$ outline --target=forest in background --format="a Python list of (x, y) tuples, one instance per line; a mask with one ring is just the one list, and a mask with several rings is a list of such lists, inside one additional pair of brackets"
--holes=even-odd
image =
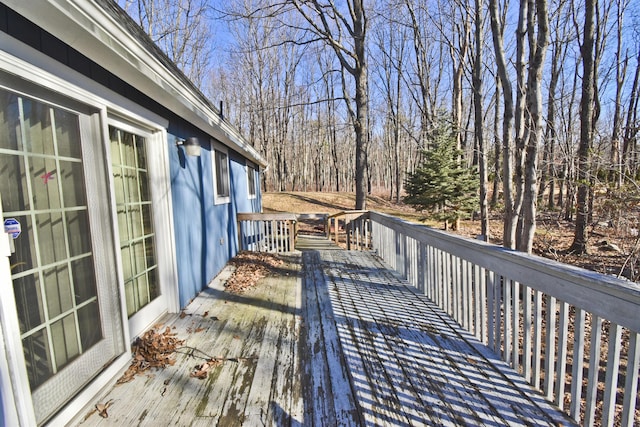
[(539, 213), (575, 224), (575, 236), (569, 248), (575, 253), (586, 251), (589, 230), (604, 226), (634, 242), (627, 252), (637, 257), (639, 247), (640, 161), (638, 104), (640, 72), (640, 5), (630, 0), (587, 0), (578, 4), (565, 0), (473, 0), (347, 0), (336, 2), (313, 0), (226, 1), (200, 0), (118, 0), (152, 38), (216, 104), (222, 101), (222, 112), (266, 158), (270, 166), (263, 175), (263, 188), (268, 191), (327, 191), (356, 193), (356, 208), (363, 194), (383, 194), (397, 202), (403, 200), (405, 179), (420, 165), (423, 153), (432, 143), (433, 131), (444, 124), (452, 128), (466, 166), (479, 168), (478, 211), (483, 222), (482, 235), (489, 235), (488, 219), (494, 217), (502, 218), (503, 245), (531, 252)]

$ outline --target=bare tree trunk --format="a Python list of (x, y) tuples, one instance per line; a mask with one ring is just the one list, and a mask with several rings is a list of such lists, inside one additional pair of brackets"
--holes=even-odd
[(480, 209), (481, 233), (485, 241), (489, 241), (489, 219), (487, 189), (488, 182), (487, 165), (487, 159), (483, 128), (483, 88), (482, 73), (483, 69), (482, 58), (482, 52), (484, 40), (483, 0), (475, 0), (475, 49), (473, 75), (474, 115), (474, 124), (475, 144), (477, 148), (478, 158), (480, 186)]
[[(309, 31), (333, 49), (340, 63), (343, 74), (342, 85), (347, 107), (354, 127), (355, 139), (355, 209), (366, 209), (367, 183), (367, 155), (366, 151), (368, 143), (368, 79), (366, 43), (367, 39), (367, 18), (363, 0), (348, 0), (349, 17), (345, 16), (334, 3), (325, 4), (315, 0), (288, 0), (296, 9), (309, 25)], [(353, 97), (347, 86), (346, 73), (354, 79), (355, 88)], [(352, 50), (341, 39), (345, 34), (349, 34), (349, 39), (352, 43)], [(355, 112), (351, 102), (352, 98), (355, 102)]]
[(470, 14), (465, 7), (460, 7), (461, 11), (463, 15), (461, 24), (456, 22), (453, 23), (458, 33), (458, 46), (454, 46), (453, 41), (449, 41), (449, 48), (451, 59), (453, 79), (452, 108), (453, 124), (456, 140), (456, 145), (458, 149), (464, 149), (464, 141), (465, 135), (463, 131), (463, 91), (462, 91), (464, 72), (466, 67), (467, 54), (469, 47), (470, 29)]
[(430, 76), (431, 65), (428, 59), (428, 52), (423, 42), (422, 27), (419, 22), (415, 12), (415, 1), (405, 0), (404, 3), (410, 16), (413, 35), (413, 42), (415, 57), (415, 63), (420, 96), (416, 97), (416, 105), (420, 111), (420, 124), (419, 149), (424, 149), (426, 140), (429, 132), (433, 126), (433, 107), (430, 102), (432, 98)]
[(513, 160), (512, 153), (514, 113), (513, 100), (513, 92), (511, 82), (507, 70), (507, 63), (505, 55), (503, 39), (503, 26), (500, 19), (497, 0), (489, 0), (489, 7), (492, 35), (498, 73), (503, 90), (504, 108), (502, 132), (503, 172), (503, 189), (505, 205), (505, 209), (503, 227), (503, 246), (510, 248), (515, 247), (515, 228), (518, 212), (515, 210), (512, 180), (513, 170)]
[(576, 208), (576, 218), (574, 239), (569, 251), (579, 254), (587, 253), (588, 234), (587, 223), (589, 215), (588, 208), (588, 199), (590, 176), (590, 159), (592, 142), (594, 103), (594, 18), (597, 0), (585, 0), (585, 17), (583, 42), (580, 48), (583, 68), (582, 83), (582, 98), (580, 104), (580, 139), (578, 153), (578, 169), (577, 173), (578, 185)]
[(491, 198), (490, 205), (493, 209), (497, 206), (499, 193), (500, 183), (500, 147), (499, 132), (500, 100), (501, 86), (500, 79), (497, 75), (495, 81), (495, 105), (493, 129), (494, 137), (494, 157), (493, 161), (494, 165), (494, 173), (492, 197)]
[[(629, 99), (627, 111), (627, 117), (623, 141), (623, 156), (624, 162), (623, 174), (628, 175), (628, 179), (634, 179), (637, 171), (637, 165), (634, 166), (634, 160), (633, 149), (636, 143), (636, 136), (639, 130), (637, 117), (638, 111), (640, 79), (640, 50), (639, 48), (637, 59), (635, 75)], [(622, 184), (622, 175), (620, 178)]]
[(623, 87), (626, 77), (626, 73), (629, 59), (626, 53), (623, 61), (622, 56), (623, 32), (623, 23), (624, 7), (621, 0), (617, 0), (617, 38), (616, 61), (616, 88), (615, 105), (611, 143), (610, 162), (610, 168), (608, 176), (610, 182), (614, 182), (620, 188), (622, 170), (621, 166), (620, 145), (620, 139), (622, 115), (622, 97)]
[[(542, 100), (541, 85), (542, 75), (548, 42), (548, 35), (549, 31), (547, 5), (546, 0), (530, 0), (529, 8), (532, 18), (528, 20), (529, 48), (530, 56), (527, 86), (527, 100), (528, 124), (526, 132), (525, 184), (522, 211), (523, 228), (519, 240), (519, 249), (531, 254), (536, 226), (537, 179), (537, 168), (538, 150), (542, 137)], [(537, 23), (537, 38), (534, 38), (535, 28)]]
[(539, 200), (542, 202), (546, 191), (548, 192), (547, 203), (547, 208), (552, 211), (555, 207), (555, 184), (557, 177), (557, 173), (555, 165), (555, 148), (557, 141), (557, 133), (556, 112), (557, 104), (556, 100), (557, 94), (557, 89), (563, 62), (566, 55), (566, 42), (567, 24), (568, 20), (561, 13), (557, 12), (557, 14), (554, 20), (555, 25), (551, 33), (555, 33), (555, 39), (553, 43), (552, 59), (547, 100), (547, 110), (542, 173), (539, 189)]
[(515, 126), (515, 152), (514, 173), (515, 196), (511, 211), (512, 219), (510, 225), (509, 233), (511, 242), (511, 247), (518, 246), (520, 239), (517, 237), (522, 234), (523, 223), (522, 222), (521, 211), (524, 197), (525, 187), (525, 158), (526, 160), (525, 148), (527, 142), (525, 138), (525, 118), (527, 98), (525, 52), (525, 46), (527, 26), (529, 15), (529, 0), (520, 0), (518, 23), (516, 33), (516, 56), (515, 60), (516, 78), (516, 96), (514, 122)]

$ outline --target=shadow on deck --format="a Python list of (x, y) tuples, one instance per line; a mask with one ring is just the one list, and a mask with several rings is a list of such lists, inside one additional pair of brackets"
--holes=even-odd
[[(218, 278), (186, 308), (186, 316), (168, 315), (162, 321), (186, 341), (179, 353), (174, 366), (139, 376), (132, 382), (113, 387), (101, 399), (102, 403), (111, 402), (106, 419), (93, 414), (78, 423), (85, 425), (321, 426), (352, 425), (408, 426), (419, 425), (571, 425), (571, 420), (548, 403), (503, 362), (371, 253), (338, 250), (324, 238), (299, 238), (296, 253), (285, 257), (288, 261), (280, 276), (264, 278), (256, 287), (241, 295), (230, 294), (223, 289), (224, 274)], [(221, 360), (203, 381), (189, 376), (194, 366), (214, 356)]]

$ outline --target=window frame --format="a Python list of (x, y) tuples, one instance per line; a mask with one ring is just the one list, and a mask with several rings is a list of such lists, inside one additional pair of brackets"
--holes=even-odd
[[(230, 203), (231, 199), (230, 165), (229, 153), (227, 148), (213, 141), (212, 142), (212, 172), (213, 182), (214, 204), (217, 205)], [(226, 179), (223, 179), (222, 185), (226, 185), (226, 194), (219, 194), (218, 187), (218, 181), (220, 180), (218, 176), (218, 155), (225, 155), (226, 171)], [(220, 171), (221, 175), (225, 171)]]
[(257, 198), (258, 191), (257, 190), (257, 184), (259, 180), (257, 178), (258, 172), (258, 168), (247, 161), (246, 165), (247, 179), (247, 189), (248, 199), (252, 200)]

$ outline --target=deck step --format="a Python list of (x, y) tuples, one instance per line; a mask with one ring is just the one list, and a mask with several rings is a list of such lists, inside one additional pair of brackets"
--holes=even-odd
[(297, 236), (296, 240), (295, 249), (299, 251), (320, 250), (337, 250), (342, 249), (329, 239), (323, 236), (313, 235), (304, 235), (302, 234)]

